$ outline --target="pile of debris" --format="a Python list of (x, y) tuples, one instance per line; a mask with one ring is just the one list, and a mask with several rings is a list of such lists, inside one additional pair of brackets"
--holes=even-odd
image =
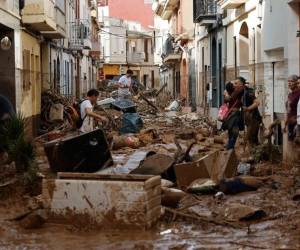
[(71, 107), (73, 103), (72, 99), (68, 98), (49, 90), (42, 93), (41, 102), (41, 121), (40, 132), (41, 134), (46, 133), (52, 130), (63, 130), (72, 127), (72, 118), (68, 111), (68, 107)]
[[(211, 213), (213, 197), (213, 204), (220, 204), (225, 201), (227, 196), (243, 192), (252, 191), (271, 183), (270, 178), (257, 178), (249, 175), (253, 169), (248, 161), (239, 161), (235, 151), (225, 151), (224, 146), (226, 135), (217, 130), (217, 124), (209, 119), (197, 113), (189, 112), (181, 108), (184, 100), (174, 100), (162, 89), (158, 91), (149, 90), (140, 91), (132, 100), (120, 100), (102, 93), (95, 112), (107, 117), (109, 122), (105, 127), (83, 135), (69, 134), (57, 140), (49, 141), (44, 145), (51, 169), (55, 172), (64, 172), (64, 174), (58, 173), (59, 180), (45, 180), (44, 192), (47, 206), (54, 215), (65, 216), (71, 212), (66, 208), (73, 207), (72, 216), (80, 211), (75, 209), (83, 206), (88, 212), (89, 219), (99, 223), (104, 223), (109, 217), (113, 221), (136, 225), (151, 226), (159, 217), (157, 212), (161, 204), (165, 209), (165, 216), (194, 219), (220, 225), (228, 225), (234, 227), (240, 227), (240, 221), (258, 220), (266, 216), (266, 212), (251, 205), (233, 203), (230, 207)], [(64, 124), (68, 124), (68, 117), (65, 113), (66, 107), (71, 106), (69, 100), (48, 93), (44, 97), (46, 120), (59, 120)], [(113, 190), (126, 194), (129, 189), (136, 190), (136, 194), (132, 191), (126, 204), (127, 210), (117, 209), (121, 206), (118, 201), (112, 189), (108, 188), (98, 197), (94, 197), (88, 190), (102, 181), (106, 183), (111, 183)], [(83, 200), (65, 201), (60, 198), (62, 192), (72, 196), (74, 190), (78, 190), (81, 185), (85, 186), (81, 196)], [(102, 209), (94, 206), (99, 203), (99, 199), (105, 199), (105, 205)], [(55, 116), (52, 111), (56, 106), (60, 108), (59, 115)], [(125, 189), (119, 187), (120, 182), (126, 185)], [(152, 180), (153, 175), (160, 178)], [(74, 183), (73, 188), (67, 183)], [(139, 204), (144, 199), (144, 205)], [(105, 212), (105, 216), (99, 216)], [(204, 203), (206, 208), (201, 207)]]

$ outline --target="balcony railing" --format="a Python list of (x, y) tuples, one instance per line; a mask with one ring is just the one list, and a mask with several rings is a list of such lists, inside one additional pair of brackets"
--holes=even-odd
[(209, 21), (214, 20), (216, 19), (217, 9), (217, 5), (216, 0), (194, 0), (193, 3), (193, 11), (194, 21), (195, 23), (207, 20)]
[(171, 36), (169, 36), (165, 42), (164, 46), (163, 47), (163, 52), (161, 56), (165, 64), (166, 63), (172, 62), (180, 60), (181, 56), (181, 53), (175, 49), (174, 42), (174, 38)]
[(127, 56), (127, 62), (131, 64), (139, 64), (144, 62), (145, 60), (145, 53), (143, 52), (135, 52), (131, 53), (128, 53)]
[(94, 59), (100, 59), (101, 49), (100, 43), (99, 39), (95, 38), (94, 37), (91, 41), (91, 50), (89, 52), (90, 56)]
[(55, 14), (55, 1), (53, 0), (26, 0), (25, 3), (24, 7), (22, 11), (22, 21), (25, 25), (29, 25), (33, 29), (37, 31), (55, 31), (56, 29)]
[(70, 48), (72, 50), (76, 50), (91, 49), (92, 45), (91, 46), (90, 33), (90, 22), (87, 20), (80, 20), (78, 19), (74, 22), (72, 22), (68, 25), (70, 25), (70, 32), (69, 36)]

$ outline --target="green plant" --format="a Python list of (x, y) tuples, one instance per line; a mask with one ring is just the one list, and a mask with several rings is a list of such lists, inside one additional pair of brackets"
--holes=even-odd
[(33, 195), (37, 195), (41, 193), (41, 177), (39, 174), (39, 169), (36, 163), (32, 162), (28, 167), (26, 172), (24, 173), (23, 178), (23, 183), (25, 187), (27, 192), (31, 193)]
[(0, 129), (0, 137), (1, 147), (8, 153), (9, 161), (14, 161), (16, 165), (16, 169), (18, 172), (22, 172), (26, 171), (35, 158), (34, 149), (33, 145), (30, 141), (26, 139), (25, 130), (25, 119), (19, 114), (14, 116), (10, 119), (1, 124)]

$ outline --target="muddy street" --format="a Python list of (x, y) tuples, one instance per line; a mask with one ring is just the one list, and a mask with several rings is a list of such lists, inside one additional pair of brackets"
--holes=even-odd
[[(24, 189), (23, 183), (17, 182), (11, 185), (1, 187), (1, 191), (4, 197), (0, 204), (0, 249), (7, 249), (300, 249), (300, 202), (296, 192), (300, 185), (300, 179), (297, 167), (287, 168), (280, 163), (273, 163), (269, 161), (263, 161), (251, 164), (251, 170), (245, 175), (236, 176), (238, 162), (246, 161), (241, 159), (250, 157), (244, 151), (240, 140), (233, 160), (235, 171), (231, 178), (227, 178), (224, 186), (206, 186), (209, 178), (218, 179), (218, 175), (197, 170), (190, 176), (201, 175), (200, 182), (196, 182), (187, 189), (184, 184), (187, 179), (181, 179), (185, 172), (177, 172), (177, 184), (162, 179), (161, 184), (162, 193), (161, 200), (163, 204), (159, 218), (152, 228), (142, 229), (131, 227), (125, 228), (117, 223), (99, 224), (95, 224), (87, 218), (73, 217), (73, 221), (67, 223), (49, 218), (41, 222), (34, 217), (22, 216), (44, 206), (40, 204), (43, 199), (39, 192), (34, 194), (28, 194)], [(126, 176), (133, 171), (156, 171), (166, 178), (172, 177), (161, 170), (166, 163), (169, 169), (168, 160), (181, 159), (188, 149), (190, 159), (184, 158), (181, 164), (188, 164), (199, 161), (202, 165), (202, 158), (213, 157), (206, 160), (206, 165), (214, 161), (214, 169), (219, 164), (213, 153), (222, 150), (223, 145), (218, 142), (225, 141), (225, 134), (214, 131), (213, 125), (205, 118), (195, 115), (187, 115), (180, 113), (155, 115), (157, 123), (153, 124), (150, 115), (143, 116), (144, 128), (140, 133), (130, 136), (139, 139), (139, 145), (125, 144), (119, 146), (112, 150), (113, 166), (99, 171), (98, 174), (111, 176), (120, 174)], [(57, 177), (50, 169), (49, 163), (41, 142), (37, 142), (36, 149), (38, 153), (37, 160), (39, 167), (39, 174), (44, 178), (51, 179)], [(248, 190), (241, 189), (241, 181), (246, 183), (254, 189)], [(239, 179), (234, 189), (226, 184), (231, 182), (235, 183)], [(9, 179), (9, 174), (6, 170), (4, 178)], [(191, 143), (196, 144), (189, 150)], [(112, 138), (117, 135), (107, 135)], [(226, 175), (231, 173), (225, 170)], [(153, 165), (156, 160), (160, 162)], [(177, 124), (176, 130), (173, 124)], [(176, 165), (180, 170), (180, 164)], [(229, 163), (226, 167), (233, 165)]]
[(116, 228), (112, 230), (104, 230), (96, 229), (89, 225), (84, 228), (79, 228), (75, 225), (67, 225), (51, 223), (46, 223), (42, 228), (29, 230), (25, 230), (16, 222), (7, 221), (6, 219), (14, 217), (17, 212), (21, 210), (20, 201), (16, 200), (1, 202), (1, 210), (0, 243), (1, 249), (299, 249), (300, 245), (300, 218), (299, 201), (293, 201), (289, 189), (292, 182), (292, 176), (283, 177), (273, 176), (277, 181), (278, 188), (264, 188), (258, 191), (245, 193), (233, 196), (227, 196), (223, 202), (216, 202), (212, 196), (186, 197), (179, 211), (189, 210), (202, 217), (226, 209), (227, 205), (237, 203), (258, 206), (266, 211), (268, 216), (262, 220), (236, 225), (237, 229), (227, 225), (222, 226), (199, 219), (172, 215), (165, 212), (158, 224), (152, 230), (120, 230)]

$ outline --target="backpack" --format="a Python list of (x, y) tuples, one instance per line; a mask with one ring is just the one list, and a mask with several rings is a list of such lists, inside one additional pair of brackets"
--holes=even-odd
[(77, 129), (80, 129), (82, 126), (85, 119), (87, 115), (86, 114), (84, 118), (81, 117), (81, 113), (80, 108), (81, 105), (84, 100), (80, 100), (79, 102), (75, 102), (73, 105), (73, 109), (75, 110), (76, 114), (74, 114), (73, 123)]
[[(251, 101), (250, 98), (253, 97), (255, 98), (256, 94), (255, 96), (255, 89), (253, 88), (247, 87), (245, 90), (243, 98), (243, 105), (245, 106), (249, 106)], [(260, 122), (262, 122), (262, 117), (258, 109), (259, 108), (257, 108), (253, 110), (252, 113), (253, 118), (259, 121)]]

